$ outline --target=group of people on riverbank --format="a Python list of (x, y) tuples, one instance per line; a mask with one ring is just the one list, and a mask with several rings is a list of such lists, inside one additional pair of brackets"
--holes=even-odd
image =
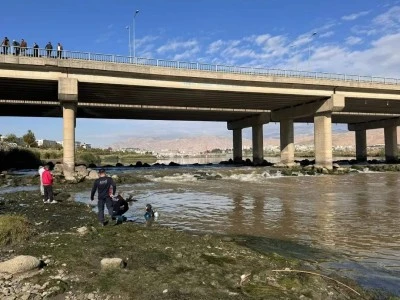
[[(14, 39), (11, 43), (8, 37), (4, 37), (1, 46), (2, 52), (0, 53), (6, 55), (11, 54), (17, 56), (30, 56), (37, 57), (41, 56), (39, 52), (40, 46), (35, 42), (32, 48), (28, 48), (27, 42), (23, 39), (19, 42)], [(48, 42), (45, 47), (46, 55), (48, 57), (53, 57), (53, 46), (51, 42)], [(56, 52), (57, 50), (57, 58), (63, 58), (63, 47), (61, 43), (58, 42)], [(33, 49), (32, 53), (28, 50)]]
[[(104, 209), (106, 207), (112, 220), (116, 220), (116, 226), (128, 220), (124, 215), (129, 210), (129, 204), (120, 194), (116, 195), (116, 184), (112, 178), (106, 175), (106, 170), (102, 168), (98, 170), (99, 177), (94, 182), (91, 190), (90, 199), (92, 202), (97, 191), (98, 196), (98, 220), (103, 227), (109, 223), (105, 220)], [(40, 189), (44, 204), (45, 203), (58, 203), (54, 198), (53, 189), (53, 182), (54, 180), (48, 164), (44, 166), (40, 166), (38, 171), (40, 178)], [(147, 203), (144, 217), (146, 221), (150, 221), (156, 217), (151, 205)]]

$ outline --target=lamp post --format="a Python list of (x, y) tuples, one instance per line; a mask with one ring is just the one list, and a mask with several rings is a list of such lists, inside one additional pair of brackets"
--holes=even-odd
[(136, 35), (135, 37), (136, 33), (136, 16), (139, 12), (139, 10), (136, 10), (134, 14), (133, 21), (133, 57), (136, 58)]
[(130, 26), (126, 26), (126, 28), (128, 31), (128, 36), (129, 42), (128, 46), (129, 50), (129, 56), (132, 57), (132, 53), (131, 38), (131, 28)]
[(309, 41), (308, 52), (308, 70), (310, 70), (310, 64), (311, 48), (311, 42), (314, 36), (317, 35), (317, 32), (314, 32), (314, 34), (313, 32)]

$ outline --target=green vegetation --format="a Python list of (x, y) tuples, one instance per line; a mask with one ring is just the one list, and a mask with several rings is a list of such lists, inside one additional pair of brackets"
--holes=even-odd
[(40, 154), (38, 152), (26, 149), (17, 148), (13, 148), (8, 151), (0, 150), (0, 169), (4, 170), (13, 168), (20, 169), (24, 169), (35, 168), (41, 164), (40, 158)]
[(0, 246), (13, 245), (20, 243), (28, 239), (32, 235), (31, 225), (25, 217), (16, 215), (0, 215)]

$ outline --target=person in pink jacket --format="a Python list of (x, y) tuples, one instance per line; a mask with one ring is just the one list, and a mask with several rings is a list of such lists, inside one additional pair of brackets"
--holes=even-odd
[(54, 200), (53, 191), (52, 184), (53, 186), (53, 176), (50, 171), (48, 166), (47, 164), (44, 168), (45, 170), (42, 175), (42, 181), (44, 189), (44, 203), (56, 203), (58, 202)]

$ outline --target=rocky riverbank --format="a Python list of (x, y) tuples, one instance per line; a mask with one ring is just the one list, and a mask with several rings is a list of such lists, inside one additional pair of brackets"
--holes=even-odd
[[(17, 192), (0, 195), (0, 219), (6, 216), (23, 216), (30, 231), (29, 238), (16, 242), (11, 238), (6, 245), (1, 246), (0, 259), (3, 263), (13, 259), (32, 257), (31, 261), (38, 261), (29, 271), (14, 272), (8, 267), (3, 269), (0, 261), (0, 299), (6, 299), (231, 299), (389, 299), (384, 295), (365, 291), (350, 280), (327, 273), (319, 268), (318, 263), (334, 254), (325, 252), (287, 241), (255, 236), (221, 236), (179, 231), (142, 222), (130, 222), (116, 226), (112, 223), (104, 227), (99, 226), (91, 207), (73, 201), (73, 193), (91, 189), (90, 180), (71, 185), (59, 179), (55, 187), (59, 204), (44, 204), (38, 192)], [(38, 179), (26, 177), (11, 182), (30, 185)], [(141, 182), (138, 178), (121, 175), (119, 182)], [(14, 178), (8, 177), (8, 183)], [(13, 236), (19, 232), (10, 232)]]

